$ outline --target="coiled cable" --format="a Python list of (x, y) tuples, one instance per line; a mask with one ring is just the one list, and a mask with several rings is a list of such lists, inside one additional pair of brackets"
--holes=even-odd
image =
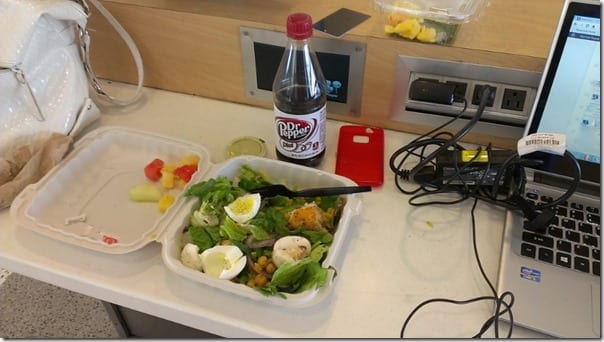
[[(389, 166), (395, 177), (395, 184), (399, 191), (410, 196), (408, 201), (410, 205), (417, 206), (440, 204), (445, 205), (459, 203), (471, 198), (475, 199), (471, 208), (472, 229), (472, 240), (475, 258), (483, 278), (492, 292), (492, 296), (482, 296), (466, 300), (455, 300), (444, 298), (434, 298), (425, 301), (416, 306), (405, 320), (400, 333), (401, 339), (409, 322), (418, 310), (431, 303), (440, 302), (462, 305), (487, 300), (495, 302), (494, 313), (483, 324), (474, 338), (481, 337), (493, 325), (495, 337), (499, 338), (499, 319), (506, 314), (511, 325), (505, 337), (511, 337), (513, 326), (513, 318), (512, 307), (514, 303), (514, 296), (510, 291), (505, 291), (499, 295), (486, 275), (479, 257), (476, 241), (476, 231), (475, 208), (479, 200), (498, 205), (510, 210), (522, 210), (525, 215), (528, 207), (528, 212), (535, 215), (539, 212), (550, 212), (552, 216), (557, 205), (567, 200), (575, 191), (580, 183), (581, 171), (579, 163), (570, 152), (565, 151), (564, 156), (572, 160), (575, 176), (566, 193), (548, 203), (533, 205), (523, 199), (526, 176), (524, 168), (528, 166), (540, 166), (540, 161), (522, 157), (516, 152), (510, 154), (499, 167), (490, 186), (484, 183), (486, 175), (491, 169), (491, 159), (492, 148), (490, 144), (484, 149), (479, 147), (473, 157), (461, 165), (454, 163), (454, 173), (445, 177), (436, 175), (436, 158), (442, 153), (456, 152), (466, 150), (459, 142), (474, 126), (481, 117), (492, 89), (486, 85), (483, 90), (476, 114), (461, 130), (454, 134), (441, 130), (461, 117), (467, 108), (467, 101), (463, 99), (464, 107), (456, 116), (439, 126), (413, 140), (395, 151), (390, 157)], [(472, 170), (471, 166), (475, 166), (476, 159), (485, 150), (487, 154), (487, 162), (479, 179), (473, 184), (467, 184), (462, 176)], [(402, 185), (406, 183), (414, 183), (416, 188), (409, 189)], [(433, 198), (439, 195), (446, 195), (447, 200)], [(546, 219), (539, 223), (547, 222), (545, 226), (550, 225)], [(409, 164), (415, 164), (410, 168), (405, 166)]]

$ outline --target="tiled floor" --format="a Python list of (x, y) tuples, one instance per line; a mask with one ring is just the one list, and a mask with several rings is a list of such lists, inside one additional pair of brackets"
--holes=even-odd
[(76, 293), (20, 275), (0, 269), (0, 338), (115, 338), (119, 337), (118, 333), (102, 304), (99, 300)]

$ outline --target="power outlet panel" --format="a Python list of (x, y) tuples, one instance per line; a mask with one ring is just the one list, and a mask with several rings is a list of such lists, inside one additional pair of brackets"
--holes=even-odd
[(417, 79), (423, 79), (455, 85), (455, 97), (456, 101), (449, 108), (445, 108), (441, 105), (428, 101), (417, 101), (408, 99), (405, 108), (408, 110), (416, 110), (444, 115), (456, 115), (464, 107), (463, 100), (467, 102), (466, 117), (475, 115), (480, 102), (484, 87), (488, 86), (492, 88), (489, 99), (487, 100), (486, 107), (483, 113), (483, 118), (488, 121), (511, 125), (523, 126), (526, 122), (530, 113), (536, 92), (535, 88), (498, 82), (492, 82), (439, 75), (413, 72), (410, 75), (410, 83)]
[[(490, 66), (452, 61), (399, 55), (397, 61), (391, 108), (391, 118), (397, 121), (436, 127), (461, 114), (460, 118), (453, 123), (451, 129), (462, 126), (477, 114), (483, 87), (487, 85), (494, 89), (481, 116), (474, 129), (489, 135), (507, 138), (520, 138), (531, 112), (541, 78), (540, 72)], [(437, 103), (438, 101), (430, 101), (430, 95), (426, 94), (419, 99), (412, 99), (409, 92), (414, 81), (420, 79), (454, 85), (454, 100), (452, 104)], [(434, 89), (447, 89), (444, 87), (435, 85)]]

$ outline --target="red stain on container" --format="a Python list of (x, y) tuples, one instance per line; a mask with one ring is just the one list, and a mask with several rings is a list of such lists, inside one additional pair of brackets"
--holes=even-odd
[(104, 235), (103, 236), (102, 241), (109, 245), (111, 245), (118, 242), (118, 239), (110, 236)]

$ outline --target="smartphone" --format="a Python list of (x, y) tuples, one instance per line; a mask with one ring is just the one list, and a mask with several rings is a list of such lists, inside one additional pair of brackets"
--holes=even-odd
[(383, 184), (384, 156), (384, 132), (382, 128), (353, 125), (343, 125), (339, 131), (335, 173), (347, 177), (351, 179), (360, 185), (379, 186)]
[(313, 26), (314, 29), (324, 32), (335, 37), (340, 37), (353, 28), (369, 18), (371, 16), (346, 8), (340, 8), (340, 9), (332, 13), (326, 17), (316, 22)]

